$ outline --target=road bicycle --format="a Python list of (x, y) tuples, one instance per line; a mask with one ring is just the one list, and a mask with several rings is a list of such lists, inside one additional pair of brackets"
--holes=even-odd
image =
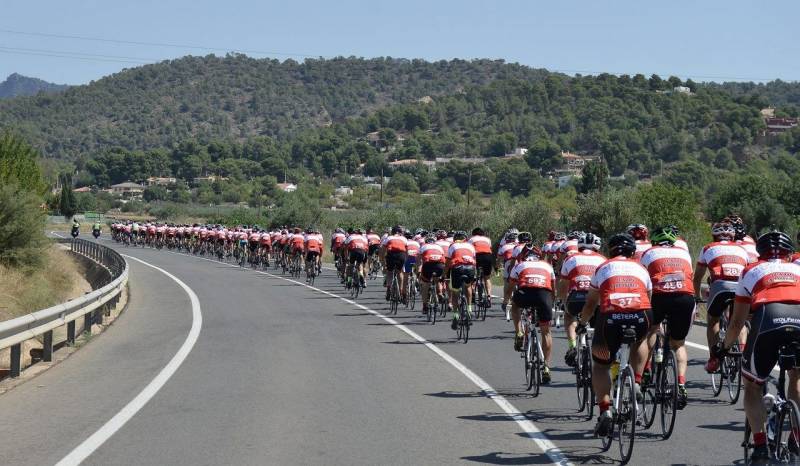
[(490, 306), (490, 297), (485, 286), (482, 268), (479, 268), (477, 273), (476, 286), (474, 300), (476, 307), (476, 320), (481, 319), (479, 320), (485, 321), (487, 312)]
[(469, 331), (472, 324), (472, 317), (469, 312), (468, 307), (468, 301), (466, 295), (466, 288), (471, 285), (467, 283), (462, 283), (458, 301), (458, 314), (459, 316), (457, 328), (457, 340), (459, 341), (463, 340), (466, 345), (469, 339)]
[[(763, 385), (764, 394), (762, 401), (767, 414), (766, 430), (767, 438), (767, 444), (772, 462), (769, 464), (796, 464), (800, 459), (798, 441), (791, 433), (800, 431), (800, 415), (797, 404), (792, 400), (787, 399), (785, 394), (786, 376), (786, 371), (800, 367), (800, 360), (798, 356), (800, 352), (800, 342), (780, 346), (778, 359), (779, 373), (777, 380), (773, 377), (769, 377), (769, 382), (776, 387), (776, 394), (768, 393), (768, 383)], [(745, 464), (750, 464), (750, 455), (754, 446), (752, 439), (752, 429), (747, 420), (745, 426), (744, 439), (742, 443)]]
[(414, 310), (416, 302), (417, 297), (419, 293), (419, 285), (416, 276), (413, 272), (407, 273), (406, 286), (406, 308)]
[(602, 451), (608, 451), (613, 443), (615, 434), (618, 442), (621, 459), (621, 464), (627, 464), (632, 455), (637, 421), (638, 406), (635, 391), (634, 370), (629, 364), (630, 346), (636, 342), (636, 330), (632, 327), (623, 325), (622, 347), (619, 353), (619, 370), (611, 393), (612, 397), (612, 426), (607, 436), (601, 437)]
[(395, 270), (391, 272), (392, 278), (390, 285), (389, 292), (390, 310), (390, 314), (397, 314), (399, 306), (401, 300), (399, 278), (400, 270)]
[(314, 260), (306, 260), (305, 264), (306, 272), (306, 281), (313, 286), (315, 278), (317, 275), (317, 267)]
[(359, 267), (357, 263), (351, 265), (351, 276), (350, 281), (346, 283), (346, 287), (350, 289), (351, 298), (356, 299), (363, 290), (362, 280), (363, 280), (359, 271)]
[(289, 267), (290, 275), (294, 278), (299, 278), (302, 271), (301, 256), (301, 252), (296, 252), (292, 257)]
[[(729, 353), (719, 361), (719, 365), (718, 370), (710, 374), (712, 391), (715, 397), (720, 395), (724, 385), (727, 389), (728, 398), (731, 404), (737, 404), (742, 388), (741, 365), (740, 348), (738, 341), (733, 344)], [(724, 341), (729, 323), (729, 318), (732, 312), (733, 306), (733, 299), (728, 299), (723, 306), (723, 310), (720, 317), (718, 338)]]
[(376, 254), (369, 257), (367, 266), (368, 270), (369, 279), (372, 280), (376, 279), (381, 268), (381, 264), (379, 259)]
[(594, 410), (595, 400), (595, 396), (592, 385), (592, 367), (593, 363), (591, 353), (591, 348), (590, 343), (595, 329), (587, 327), (585, 332), (582, 332), (578, 337), (576, 343), (576, 363), (573, 372), (576, 377), (576, 386), (578, 402), (578, 412), (586, 412), (588, 419), (592, 419)]
[(651, 357), (651, 376), (647, 383), (642, 382), (642, 422), (644, 428), (650, 428), (654, 422), (657, 408), (660, 414), (661, 435), (666, 441), (671, 435), (674, 428), (678, 405), (678, 382), (677, 361), (675, 353), (669, 345), (670, 337), (669, 320), (667, 315), (656, 333), (656, 340)]
[(534, 397), (538, 397), (540, 392), (544, 367), (544, 356), (537, 330), (538, 326), (536, 319), (535, 312), (530, 308), (526, 307), (521, 309), (521, 323), (523, 330), (523, 334), (522, 357), (524, 361), (525, 376), (526, 382), (526, 390), (531, 391)]
[(433, 276), (429, 285), (427, 306), (428, 312), (426, 317), (428, 322), (435, 324), (440, 305), (440, 298), (438, 290), (439, 284), (439, 276)]

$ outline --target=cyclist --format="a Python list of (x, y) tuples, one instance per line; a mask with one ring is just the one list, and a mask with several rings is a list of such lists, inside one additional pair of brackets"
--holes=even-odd
[[(715, 357), (722, 358), (736, 340), (745, 321), (749, 319), (752, 325), (742, 357), (742, 373), (744, 377), (744, 407), (746, 416), (753, 433), (754, 448), (751, 457), (751, 464), (769, 464), (769, 454), (765, 429), (766, 413), (762, 401), (763, 385), (778, 361), (779, 347), (800, 342), (800, 266), (787, 261), (795, 249), (789, 236), (779, 231), (770, 231), (760, 236), (755, 244), (760, 260), (747, 266), (742, 273), (737, 286), (733, 314), (725, 340), (716, 344), (712, 350)], [(796, 403), (800, 403), (798, 392), (798, 371), (789, 369), (787, 397)], [(792, 436), (796, 448), (798, 439), (796, 430)]]
[(93, 235), (96, 239), (100, 236), (101, 232), (101, 225), (99, 221), (97, 221), (93, 224), (92, 229)]
[[(428, 235), (425, 239), (425, 244), (422, 245), (419, 251), (420, 260), (415, 265), (419, 275), (421, 284), (422, 300), (423, 304), (422, 313), (427, 315), (430, 289), (430, 283), (433, 277), (438, 277), (441, 279), (444, 275), (446, 259), (446, 252), (437, 244), (433, 235)], [(438, 288), (434, 292), (439, 296), (443, 295), (443, 284), (440, 280)]]
[(636, 251), (634, 257), (635, 260), (639, 260), (644, 252), (652, 246), (648, 239), (649, 231), (647, 227), (643, 224), (632, 224), (627, 227), (626, 232), (634, 238), (636, 243)]
[(491, 308), (491, 275), (493, 263), (492, 246), (491, 239), (486, 236), (482, 228), (473, 228), (472, 235), (467, 242), (472, 244), (476, 252), (476, 264), (478, 268), (482, 273), (482, 279), (488, 304)]
[(506, 315), (506, 320), (510, 321), (510, 315), (507, 308), (509, 302), (511, 298), (513, 287), (509, 281), (509, 276), (510, 272), (513, 267), (513, 252), (517, 245), (518, 236), (517, 232), (512, 231), (506, 234), (497, 252), (496, 259), (496, 269), (502, 270), (502, 275), (504, 282), (503, 298), (501, 308)]
[(450, 304), (453, 311), (453, 319), (451, 325), (452, 330), (457, 330), (459, 317), (458, 310), (458, 300), (462, 286), (465, 287), (465, 296), (467, 304), (467, 312), (471, 317), (472, 313), (472, 288), (476, 275), (475, 264), (476, 266), (475, 249), (470, 243), (466, 242), (467, 238), (466, 232), (462, 231), (455, 231), (453, 234), (453, 242), (448, 248), (445, 270), (446, 276), (449, 271), (450, 281)]
[(623, 325), (633, 327), (636, 332), (636, 340), (631, 346), (630, 363), (634, 371), (635, 379), (635, 389), (639, 398), (641, 378), (647, 356), (646, 335), (652, 321), (652, 313), (650, 309), (650, 293), (652, 286), (648, 272), (633, 258), (636, 252), (636, 241), (630, 234), (625, 233), (612, 236), (609, 241), (609, 251), (611, 258), (598, 267), (590, 283), (590, 288), (580, 319), (577, 331), (582, 333), (599, 304), (601, 318), (596, 319), (595, 331), (592, 343), (592, 356), (595, 363), (592, 369), (592, 385), (597, 398), (600, 413), (595, 429), (595, 435), (602, 437), (607, 435), (612, 425), (613, 419), (610, 409), (611, 403), (610, 393), (611, 389), (610, 367), (622, 345)]
[[(321, 264), (324, 240), (321, 234), (311, 228), (307, 228), (304, 237), (304, 247), (306, 267), (314, 267), (318, 273), (321, 268)], [(310, 281), (308, 277), (306, 281)]]
[(79, 234), (80, 224), (77, 219), (78, 218), (73, 218), (73, 222), (71, 228), (71, 236), (74, 238), (78, 237)]
[(558, 295), (562, 302), (566, 303), (565, 324), (568, 343), (568, 349), (565, 355), (565, 361), (568, 366), (574, 367), (577, 353), (576, 348), (576, 332), (577, 320), (584, 306), (587, 294), (590, 288), (590, 281), (597, 267), (608, 259), (599, 253), (602, 243), (601, 238), (591, 233), (586, 233), (578, 241), (578, 252), (565, 259), (562, 265), (558, 282)]
[(407, 245), (408, 241), (404, 235), (404, 227), (397, 225), (391, 228), (391, 234), (384, 239), (381, 244), (381, 255), (384, 259), (387, 271), (386, 301), (390, 301), (390, 293), (393, 280), (395, 273), (399, 274), (398, 280), (399, 282), (401, 296), (405, 302), (405, 282), (402, 272), (404, 268), (407, 256)]
[(684, 343), (693, 322), (695, 307), (691, 257), (685, 249), (674, 246), (678, 238), (671, 226), (655, 228), (650, 234), (650, 242), (654, 245), (642, 255), (640, 262), (649, 272), (653, 287), (651, 300), (653, 319), (648, 338), (648, 347), (652, 352), (659, 326), (666, 316), (669, 316), (670, 346), (675, 352), (678, 376), (678, 409), (683, 409), (687, 402), (687, 392), (685, 387), (687, 363), (688, 358)]
[(668, 225), (668, 228), (670, 228), (678, 239), (675, 241), (674, 246), (689, 251), (689, 247), (685, 240), (681, 237), (679, 228), (675, 225)]
[(735, 230), (735, 235), (734, 239), (736, 243), (742, 246), (748, 254), (750, 262), (756, 262), (759, 256), (757, 250), (755, 240), (746, 233), (747, 228), (739, 214), (731, 213), (723, 220), (732, 224)]
[(545, 363), (542, 375), (542, 384), (549, 384), (551, 380), (550, 369), (549, 370), (552, 346), (552, 339), (550, 329), (550, 322), (553, 316), (553, 309), (555, 273), (551, 265), (546, 261), (542, 260), (542, 251), (528, 242), (523, 244), (518, 256), (519, 261), (510, 272), (510, 281), (515, 287), (511, 309), (515, 332), (514, 347), (516, 351), (522, 351), (522, 347), (524, 334), (521, 322), (521, 308), (530, 308), (538, 322), (541, 333), (542, 348)]
[(555, 243), (555, 238), (556, 232), (552, 230), (548, 232), (547, 240), (543, 244), (541, 248), (544, 258), (547, 260), (552, 252), (552, 248)]
[[(732, 223), (724, 222), (713, 223), (711, 230), (713, 241), (705, 246), (702, 250), (695, 266), (693, 287), (695, 291), (695, 301), (701, 300), (701, 285), (707, 269), (709, 273), (709, 294), (706, 314), (707, 326), (706, 333), (709, 349), (717, 343), (720, 317), (727, 303), (733, 299), (740, 275), (749, 262), (748, 253), (738, 244), (734, 243), (735, 231)], [(716, 372), (719, 366), (719, 360), (710, 355), (704, 369), (709, 372)]]
[(406, 260), (404, 264), (402, 277), (403, 289), (405, 293), (406, 287), (409, 281), (410, 274), (412, 273), (416, 263), (421, 245), (414, 239), (414, 235), (411, 231), (407, 231), (403, 234), (407, 240), (406, 249)]
[(368, 245), (368, 241), (360, 228), (355, 228), (345, 241), (345, 247), (349, 254), (348, 264), (345, 271), (347, 288), (352, 285), (352, 267), (358, 267), (358, 274), (361, 282), (361, 286), (365, 287), (364, 272), (364, 265), (367, 259)]
[(291, 235), (289, 235), (289, 246), (291, 249), (291, 253), (290, 257), (292, 260), (297, 256), (303, 254), (304, 250), (305, 237), (301, 229), (296, 227)]

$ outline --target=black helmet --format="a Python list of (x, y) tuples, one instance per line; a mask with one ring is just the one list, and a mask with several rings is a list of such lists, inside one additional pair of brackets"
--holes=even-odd
[(427, 235), (425, 238), (424, 242), (427, 244), (431, 244), (436, 242), (436, 239), (434, 235)]
[(622, 233), (612, 236), (609, 240), (609, 252), (612, 257), (621, 256), (630, 258), (636, 253), (636, 244), (633, 236), (627, 233)]
[(518, 237), (518, 241), (521, 243), (528, 243), (532, 242), (532, 236), (530, 232), (524, 231), (519, 233)]
[(472, 230), (472, 235), (475, 236), (483, 236), (484, 234), (483, 228), (477, 227)]
[(407, 230), (404, 234), (404, 237), (407, 239), (412, 239), (414, 235), (413, 234), (412, 232), (408, 231)]
[(756, 246), (757, 251), (762, 258), (772, 258), (784, 256), (792, 254), (794, 251), (794, 246), (790, 237), (785, 233), (775, 230), (763, 234), (757, 239)]
[(452, 236), (454, 240), (466, 240), (467, 238), (467, 233), (464, 231), (458, 230), (460, 231), (454, 231)]
[(391, 230), (391, 234), (403, 234), (404, 232), (404, 227), (399, 225), (395, 225), (397, 226), (393, 226)]

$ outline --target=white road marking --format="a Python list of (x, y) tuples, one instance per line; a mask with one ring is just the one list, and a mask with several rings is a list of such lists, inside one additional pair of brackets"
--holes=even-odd
[(95, 451), (121, 428), (143, 407), (147, 404), (175, 373), (189, 354), (198, 339), (202, 325), (202, 315), (198, 297), (191, 288), (175, 276), (164, 270), (140, 259), (122, 254), (126, 258), (134, 260), (161, 272), (177, 283), (189, 296), (192, 308), (192, 324), (188, 335), (178, 351), (167, 364), (158, 374), (140, 393), (99, 429), (62, 459), (56, 466), (69, 466), (78, 465)]
[[(493, 401), (512, 419), (516, 422), (528, 437), (532, 439), (543, 452), (549, 457), (553, 464), (562, 465), (572, 465), (555, 444), (531, 421), (518, 409), (487, 382), (456, 359), (437, 346), (399, 322), (365, 306), (346, 298), (299, 281), (262, 271), (246, 269), (261, 274), (300, 285), (321, 293), (341, 300), (380, 318), (386, 322), (397, 328), (435, 353), (460, 372), (471, 381)], [(237, 265), (223, 262), (212, 259), (197, 257), (170, 251), (165, 252), (226, 265), (233, 268), (243, 268)]]

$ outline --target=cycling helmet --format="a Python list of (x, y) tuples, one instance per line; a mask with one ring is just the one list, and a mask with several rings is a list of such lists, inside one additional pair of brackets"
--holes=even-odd
[(483, 236), (484, 234), (483, 228), (477, 227), (472, 230), (472, 235), (475, 236)]
[(548, 232), (548, 241), (552, 241), (555, 240), (556, 234), (558, 234), (554, 231), (552, 230)]
[(675, 224), (666, 225), (668, 226), (666, 227), (669, 228), (673, 231), (677, 238), (678, 237), (680, 236), (680, 231), (678, 227), (679, 226), (673, 225)]
[(583, 232), (575, 230), (573, 230), (567, 234), (567, 238), (571, 240), (579, 239), (583, 233)]
[(536, 246), (527, 244), (522, 248), (521, 253), (526, 261), (533, 261), (538, 260), (542, 257), (542, 253), (540, 249)]
[(636, 253), (636, 246), (635, 239), (629, 233), (621, 233), (611, 237), (609, 241), (609, 251), (611, 257), (622, 256), (630, 258)]
[(554, 240), (557, 241), (563, 241), (567, 239), (566, 234), (562, 232), (556, 232), (554, 236)]
[(626, 233), (632, 236), (636, 240), (647, 240), (649, 231), (647, 227), (643, 224), (631, 224), (626, 228)]
[(355, 234), (361, 235), (362, 233), (362, 229), (360, 228), (355, 228), (353, 231), (354, 235)]
[(404, 234), (404, 237), (407, 239), (412, 239), (414, 235), (410, 231), (406, 231)]
[(731, 223), (727, 222), (719, 222), (713, 224), (711, 230), (712, 237), (716, 240), (733, 240), (735, 236), (735, 228)]
[(464, 231), (458, 230), (460, 231), (454, 231), (452, 235), (453, 239), (456, 241), (462, 240), (462, 241), (467, 239), (467, 233)]
[(672, 228), (669, 226), (655, 228), (650, 234), (650, 239), (651, 243), (659, 245), (671, 245), (675, 243), (678, 239)]
[(313, 233), (313, 229), (311, 228), (307, 228), (305, 231), (306, 234), (311, 234)]
[(446, 239), (447, 237), (447, 232), (446, 232), (443, 230), (438, 230), (436, 233), (436, 238), (439, 239)]
[(395, 235), (396, 234), (401, 234), (401, 236), (404, 232), (404, 228), (402, 226), (398, 225), (391, 227), (391, 234)]
[(505, 239), (506, 243), (511, 243), (516, 242), (518, 238), (518, 234), (516, 233), (511, 232), (506, 234)]
[(794, 246), (789, 236), (785, 233), (775, 230), (763, 234), (756, 240), (756, 248), (761, 258), (766, 258), (766, 259), (786, 256), (792, 254), (794, 251)]
[(421, 234), (425, 231), (421, 228), (416, 228), (414, 232), (415, 235), (423, 235)]
[(602, 242), (600, 237), (591, 233), (586, 233), (580, 237), (578, 241), (578, 249), (581, 250), (586, 249), (590, 249), (595, 251), (599, 251), (601, 247)]
[(421, 229), (420, 230), (417, 234), (420, 236), (425, 237), (426, 237), (430, 234), (429, 233), (427, 230)]
[(512, 233), (519, 234), (519, 230), (515, 228), (509, 228), (506, 232), (506, 234), (510, 234)]
[(431, 235), (427, 235), (425, 238), (425, 242), (426, 244), (430, 244), (435, 243), (436, 239), (435, 236)]
[(518, 236), (518, 241), (522, 243), (531, 243), (533, 239), (531, 233), (529, 232), (520, 232)]
[(335, 233), (344, 233), (344, 230), (341, 228), (337, 227), (335, 230)]

